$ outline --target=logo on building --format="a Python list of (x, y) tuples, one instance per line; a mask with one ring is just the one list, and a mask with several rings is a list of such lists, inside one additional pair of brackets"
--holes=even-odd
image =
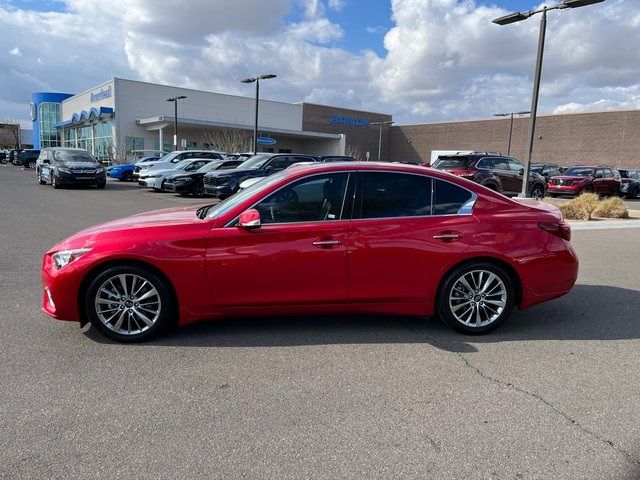
[(31, 102), (29, 106), (29, 112), (30, 118), (32, 122), (35, 122), (37, 118), (37, 107), (35, 103)]
[(111, 98), (112, 94), (112, 88), (110, 85), (108, 88), (102, 89), (97, 93), (92, 93), (90, 96), (90, 103), (95, 103), (101, 100)]
[(331, 115), (329, 118), (330, 122), (333, 123), (357, 127), (370, 128), (370, 124), (369, 120), (360, 118), (354, 118), (337, 115)]

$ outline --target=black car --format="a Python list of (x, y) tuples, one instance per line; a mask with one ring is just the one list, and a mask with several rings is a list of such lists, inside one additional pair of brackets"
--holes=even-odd
[(66, 185), (95, 185), (99, 188), (104, 188), (106, 184), (106, 174), (103, 167), (90, 153), (83, 149), (55, 147), (42, 149), (36, 163), (36, 170), (38, 182), (42, 185), (49, 183), (56, 189)]
[(624, 195), (628, 198), (637, 198), (640, 194), (640, 170), (632, 169), (621, 169), (619, 170), (621, 177), (620, 195)]
[[(483, 152), (473, 152), (439, 156), (432, 166), (437, 169), (447, 171), (458, 176), (468, 179), (508, 196), (515, 196), (521, 192), (524, 172), (524, 167), (518, 160), (497, 153)], [(546, 181), (539, 173), (529, 172), (528, 195), (534, 198), (541, 198), (545, 196)]]
[(284, 154), (262, 153), (249, 158), (235, 169), (224, 171), (213, 171), (204, 175), (204, 190), (205, 194), (214, 196), (222, 199), (234, 194), (239, 190), (240, 183), (248, 178), (265, 177), (283, 170), (296, 163), (315, 162), (320, 161), (315, 157), (310, 155), (298, 154)]
[(352, 162), (357, 161), (356, 159), (350, 156), (330, 155), (326, 155), (322, 156), (316, 156), (320, 162), (326, 163), (335, 162)]
[(21, 164), (26, 168), (35, 168), (36, 162), (40, 154), (41, 150), (30, 149), (26, 149), (19, 152), (16, 152), (15, 156), (17, 164)]
[(563, 169), (559, 166), (555, 164), (531, 164), (531, 171), (539, 174), (547, 180), (552, 177), (562, 175)]
[(204, 196), (204, 188), (203, 179), (206, 173), (212, 171), (233, 169), (242, 164), (243, 160), (214, 160), (205, 165), (193, 172), (180, 171), (166, 176), (162, 186), (163, 191), (178, 193), (184, 196), (191, 195), (199, 197)]
[(20, 152), (24, 149), (13, 149), (9, 151), (8, 156), (8, 161), (13, 164), (15, 165), (19, 165), (21, 164), (18, 157), (19, 156), (19, 152)]

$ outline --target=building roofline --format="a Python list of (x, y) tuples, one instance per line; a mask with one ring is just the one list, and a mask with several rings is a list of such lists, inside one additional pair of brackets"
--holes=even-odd
[(306, 105), (318, 106), (328, 108), (332, 108), (351, 111), (365, 114), (374, 115), (387, 116), (393, 119), (393, 115), (388, 113), (376, 112), (357, 109), (346, 107), (337, 106), (311, 102), (301, 101), (294, 104), (299, 104), (303, 106)]

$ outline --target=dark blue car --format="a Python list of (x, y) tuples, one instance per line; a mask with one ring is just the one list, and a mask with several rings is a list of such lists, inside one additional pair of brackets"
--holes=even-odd
[(159, 157), (149, 156), (151, 157), (145, 157), (138, 159), (135, 163), (131, 163), (123, 164), (113, 165), (107, 168), (107, 175), (113, 178), (117, 179), (121, 181), (133, 181), (133, 173), (134, 167), (136, 163), (156, 161)]

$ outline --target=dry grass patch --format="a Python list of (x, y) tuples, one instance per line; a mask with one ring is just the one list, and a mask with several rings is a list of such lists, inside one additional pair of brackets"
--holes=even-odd
[(624, 219), (629, 217), (629, 212), (621, 198), (617, 197), (611, 197), (600, 202), (594, 212), (594, 215), (601, 218), (611, 218)]

